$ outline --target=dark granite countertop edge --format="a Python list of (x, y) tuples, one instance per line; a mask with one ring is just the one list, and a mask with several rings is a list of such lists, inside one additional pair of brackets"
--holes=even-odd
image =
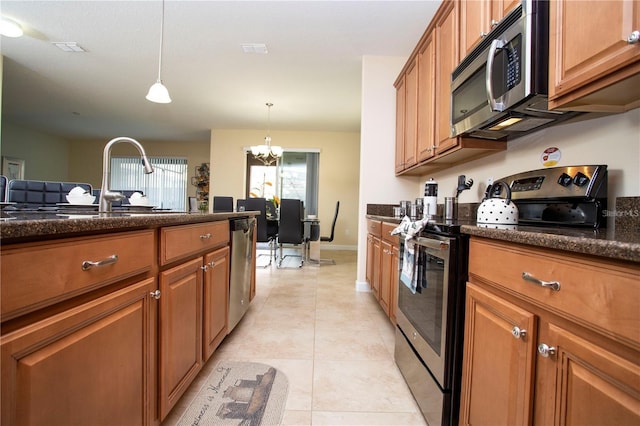
[(222, 213), (161, 213), (119, 216), (90, 216), (86, 218), (68, 219), (42, 219), (7, 221), (0, 223), (0, 245), (23, 242), (54, 239), (68, 237), (143, 229), (226, 220), (237, 217), (255, 216), (259, 212), (245, 211), (246, 212)]
[(597, 239), (593, 238), (569, 236), (519, 230), (492, 229), (469, 225), (461, 225), (461, 231), (470, 235), (516, 243), (526, 244), (546, 248), (555, 249), (584, 254), (632, 262), (640, 263), (640, 243), (624, 242), (615, 240)]

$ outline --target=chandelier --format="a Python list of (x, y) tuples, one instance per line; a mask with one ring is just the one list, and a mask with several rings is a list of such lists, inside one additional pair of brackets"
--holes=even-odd
[(268, 108), (268, 121), (267, 134), (264, 139), (265, 143), (261, 145), (253, 146), (251, 147), (251, 151), (255, 158), (263, 162), (267, 166), (269, 166), (275, 162), (278, 158), (282, 156), (283, 152), (282, 147), (278, 146), (271, 146), (270, 125), (270, 111), (273, 104), (271, 103), (265, 103)]

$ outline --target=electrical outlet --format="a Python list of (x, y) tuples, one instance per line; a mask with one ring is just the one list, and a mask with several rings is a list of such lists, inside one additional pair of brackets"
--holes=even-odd
[(493, 179), (492, 177), (488, 177), (487, 180), (487, 186), (492, 185), (493, 183)]

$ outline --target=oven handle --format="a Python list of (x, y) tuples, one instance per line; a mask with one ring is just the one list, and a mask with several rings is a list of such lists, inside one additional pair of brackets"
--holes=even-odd
[(486, 65), (486, 73), (485, 71), (486, 79), (486, 89), (488, 101), (491, 111), (496, 111), (500, 112), (505, 110), (505, 106), (503, 102), (497, 102), (494, 96), (494, 92), (492, 82), (493, 70), (493, 66), (495, 54), (497, 50), (503, 48), (505, 44), (502, 40), (494, 39), (491, 44), (489, 50)]
[(445, 241), (432, 239), (421, 237), (415, 237), (414, 239), (417, 244), (431, 249), (438, 250), (449, 250), (450, 246), (450, 241)]

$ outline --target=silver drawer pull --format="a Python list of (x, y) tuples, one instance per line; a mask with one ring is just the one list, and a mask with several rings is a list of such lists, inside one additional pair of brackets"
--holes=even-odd
[(555, 355), (556, 351), (556, 347), (551, 347), (544, 343), (542, 343), (538, 345), (538, 353), (542, 356), (546, 358), (547, 358), (552, 355)]
[(549, 288), (555, 291), (560, 291), (560, 283), (557, 281), (544, 281), (534, 277), (534, 276), (527, 272), (522, 272), (522, 279), (529, 282), (539, 285), (546, 288)]
[(160, 290), (156, 290), (151, 292), (150, 291), (150, 296), (155, 299), (158, 300), (159, 300), (161, 296), (161, 292)]
[(204, 240), (205, 239), (209, 239), (213, 236), (209, 233), (202, 235), (200, 235), (200, 239)]
[(518, 339), (522, 339), (525, 338), (527, 331), (524, 329), (519, 328), (518, 326), (514, 326), (511, 331), (514, 338)]
[(82, 264), (82, 270), (85, 271), (90, 269), (94, 267), (98, 267), (116, 263), (118, 259), (118, 256), (114, 254), (110, 256), (105, 259), (98, 261), (83, 261)]

